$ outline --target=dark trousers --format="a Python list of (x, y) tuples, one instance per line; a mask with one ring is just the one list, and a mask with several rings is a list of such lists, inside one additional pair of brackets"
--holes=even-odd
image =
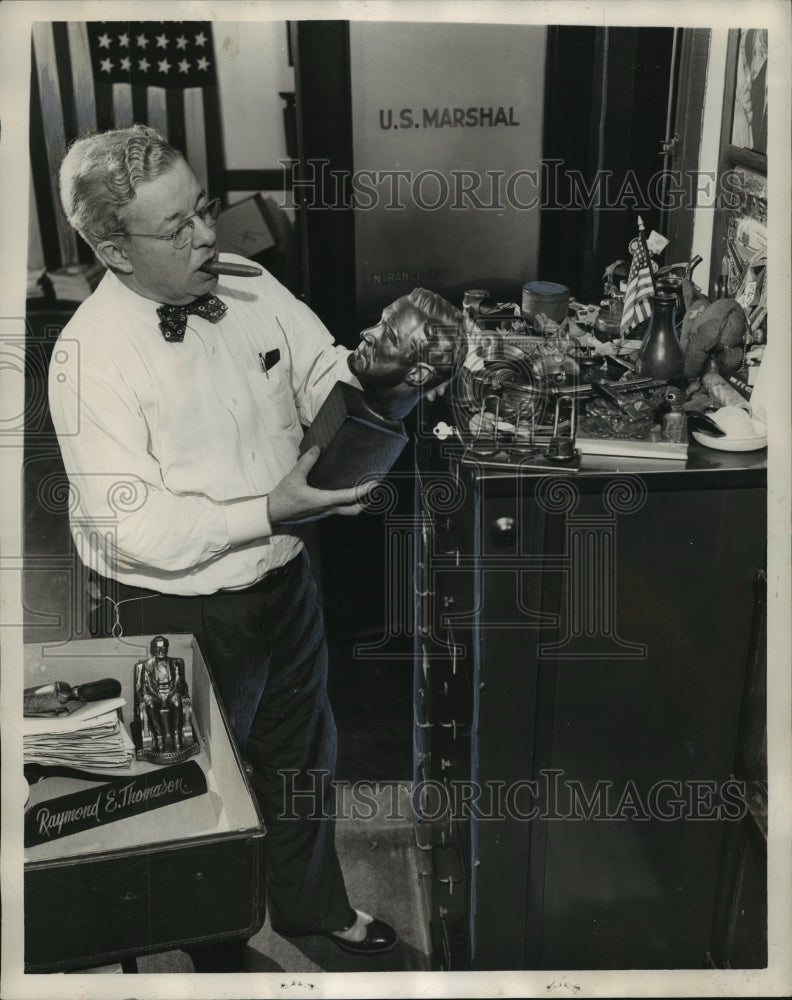
[(193, 633), (197, 638), (216, 685), (242, 755), (253, 767), (252, 783), (266, 826), (267, 892), (271, 924), (281, 933), (314, 933), (343, 929), (354, 919), (334, 845), (334, 797), (332, 783), (336, 758), (336, 729), (327, 694), (327, 652), (323, 619), (307, 556), (304, 552), (245, 591), (222, 591), (209, 596), (184, 597), (141, 590), (98, 578), (100, 588), (115, 604), (103, 600), (92, 623), (92, 634), (107, 634), (112, 630), (114, 605), (124, 634), (152, 637), (160, 633)]

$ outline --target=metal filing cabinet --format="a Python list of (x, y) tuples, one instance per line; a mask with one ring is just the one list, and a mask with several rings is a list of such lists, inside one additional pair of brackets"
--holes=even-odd
[(753, 613), (752, 581), (766, 560), (766, 477), (764, 454), (730, 455), (692, 446), (688, 463), (590, 458), (578, 474), (524, 474), (470, 460), (461, 447), (419, 435), (417, 488), (420, 522), (416, 537), (415, 779), (416, 839), (425, 853), (424, 878), (437, 969), (699, 968), (706, 966), (718, 890), (720, 850), (738, 809), (729, 793)]

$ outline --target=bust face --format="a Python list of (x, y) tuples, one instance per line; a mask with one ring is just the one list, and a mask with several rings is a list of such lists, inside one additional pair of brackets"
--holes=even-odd
[(365, 388), (388, 387), (403, 383), (420, 356), (421, 347), (427, 341), (423, 330), (428, 318), (404, 296), (385, 308), (379, 322), (361, 333), (361, 343), (349, 358), (349, 368)]

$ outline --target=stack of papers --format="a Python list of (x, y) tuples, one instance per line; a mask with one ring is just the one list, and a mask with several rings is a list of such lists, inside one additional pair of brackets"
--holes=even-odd
[(129, 766), (134, 756), (134, 747), (116, 711), (126, 703), (123, 697), (86, 703), (67, 716), (50, 718), (25, 717), (23, 721), (23, 745), (24, 763), (79, 768), (86, 770), (110, 770)]

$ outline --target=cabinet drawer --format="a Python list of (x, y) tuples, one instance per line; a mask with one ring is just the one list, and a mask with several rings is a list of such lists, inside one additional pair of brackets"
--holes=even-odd
[(137, 955), (177, 947), (184, 942), (233, 935), (252, 936), (263, 924), (263, 834), (219, 841), (132, 854), (124, 853), (76, 862), (39, 865), (25, 876), (26, 972), (44, 972), (79, 965), (97, 965), (124, 955)]
[(437, 902), (438, 912), (441, 916), (461, 917), (465, 914), (467, 898), (466, 888), (468, 881), (461, 848), (456, 841), (434, 846), (431, 851), (434, 889), (434, 898)]

